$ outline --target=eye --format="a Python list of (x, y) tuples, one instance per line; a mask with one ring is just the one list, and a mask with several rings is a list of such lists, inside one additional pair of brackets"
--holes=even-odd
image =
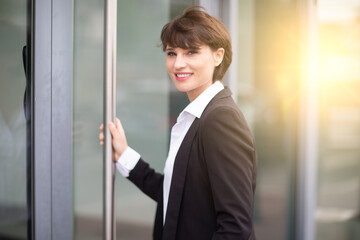
[(176, 53), (171, 51), (169, 51), (168, 53), (167, 51), (167, 56), (176, 56)]
[(194, 50), (191, 50), (187, 53), (190, 55), (192, 55), (198, 53), (198, 52)]

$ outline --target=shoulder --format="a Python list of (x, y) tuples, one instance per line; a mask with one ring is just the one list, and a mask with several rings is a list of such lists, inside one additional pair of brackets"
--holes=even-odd
[(201, 137), (204, 142), (212, 141), (223, 140), (227, 139), (233, 141), (237, 139), (241, 139), (246, 142), (253, 147), (253, 138), (245, 118), (243, 114), (232, 98), (231, 94), (230, 90), (224, 89), (211, 101), (204, 111), (202, 115), (199, 120), (200, 121), (199, 130)]
[(226, 88), (220, 92), (210, 101), (208, 105), (205, 109), (200, 119), (200, 125), (203, 127), (208, 125), (212, 125), (215, 122), (225, 122), (229, 124), (245, 124), (247, 128), (247, 125), (244, 116), (239, 108), (231, 96), (231, 91), (227, 88)]

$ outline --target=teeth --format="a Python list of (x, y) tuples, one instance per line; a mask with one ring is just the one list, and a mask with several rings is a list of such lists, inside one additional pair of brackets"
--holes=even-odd
[(190, 74), (176, 74), (176, 76), (181, 78), (186, 77), (192, 75)]

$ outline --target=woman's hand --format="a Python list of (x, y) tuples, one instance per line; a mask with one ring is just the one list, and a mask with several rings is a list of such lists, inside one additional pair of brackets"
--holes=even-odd
[[(124, 130), (119, 119), (117, 117), (116, 119), (116, 126), (111, 122), (108, 123), (108, 127), (112, 136), (113, 159), (114, 162), (117, 162), (118, 159), (128, 146)], [(102, 123), (99, 128), (101, 132), (100, 132), (99, 136), (100, 144), (102, 147), (104, 144), (104, 136), (103, 131), (104, 127)]]

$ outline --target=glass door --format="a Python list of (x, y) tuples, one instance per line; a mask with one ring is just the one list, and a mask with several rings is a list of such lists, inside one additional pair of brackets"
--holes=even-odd
[(24, 71), (23, 58), (23, 47), (27, 44), (26, 39), (26, 29), (27, 1), (13, 0), (4, 0), (0, 2), (0, 34), (1, 38), (0, 43), (0, 74), (1, 78), (0, 83), (0, 239), (27, 239), (29, 210), (27, 206), (27, 188), (30, 183), (27, 179), (28, 166), (27, 159), (27, 122), (25, 116), (25, 111), (24, 96), (26, 85), (26, 79)]
[[(193, 3), (193, 1), (183, 1), (157, 0), (149, 2), (138, 0), (130, 1), (118, 0), (117, 35), (117, 64), (116, 115), (120, 118), (125, 129), (129, 145), (138, 151), (147, 162), (158, 171), (162, 172), (167, 154), (169, 136), (170, 82), (165, 67), (165, 55), (159, 46), (161, 29), (174, 13), (179, 14), (185, 8)], [(74, 179), (73, 183), (74, 209), (74, 239), (102, 239), (103, 203), (103, 150), (98, 141), (99, 127), (103, 120), (103, 95), (104, 1), (100, 0), (74, 0), (74, 43), (73, 126), (73, 159)], [(155, 212), (156, 203), (142, 193), (126, 179), (117, 172), (116, 181), (116, 199), (117, 239), (152, 239), (152, 229)]]

